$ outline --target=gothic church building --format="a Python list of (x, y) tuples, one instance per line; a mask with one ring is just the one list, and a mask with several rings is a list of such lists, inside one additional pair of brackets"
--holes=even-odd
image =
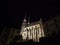
[(33, 40), (35, 42), (39, 42), (39, 38), (44, 37), (45, 37), (44, 33), (43, 22), (42, 24), (42, 19), (40, 17), (40, 20), (35, 22), (31, 23), (28, 21), (27, 23), (26, 17), (25, 15), (25, 17), (22, 24), (21, 29), (20, 35), (22, 35), (22, 39), (25, 40)]

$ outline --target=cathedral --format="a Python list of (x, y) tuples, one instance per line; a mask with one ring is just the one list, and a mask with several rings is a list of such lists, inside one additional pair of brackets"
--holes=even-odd
[[(26, 20), (26, 15), (25, 13), (25, 17), (22, 24), (20, 34), (21, 35), (23, 40), (33, 40), (35, 42), (39, 42), (39, 40), (41, 37), (45, 37), (44, 33), (43, 22), (42, 24), (42, 19), (40, 17), (40, 20), (32, 23), (29, 22), (31, 21)], [(27, 21), (28, 21), (28, 22), (27, 23)]]

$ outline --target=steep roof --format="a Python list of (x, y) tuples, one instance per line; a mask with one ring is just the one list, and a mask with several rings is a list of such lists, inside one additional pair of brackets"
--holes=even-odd
[(36, 21), (36, 22), (31, 23), (28, 25), (26, 27), (38, 24), (40, 24), (40, 21)]

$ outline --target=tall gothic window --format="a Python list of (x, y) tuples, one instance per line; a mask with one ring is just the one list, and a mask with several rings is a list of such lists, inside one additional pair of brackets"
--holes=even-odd
[(32, 40), (33, 38), (33, 28), (32, 26), (31, 36), (32, 34)]
[(36, 33), (37, 35), (37, 26), (35, 26)]
[(36, 40), (37, 38), (37, 26), (35, 26), (36, 32)]
[(29, 27), (30, 35), (31, 37), (31, 29)]
[(39, 34), (39, 26), (37, 29), (37, 33)]
[(27, 30), (27, 40), (28, 38), (28, 28)]

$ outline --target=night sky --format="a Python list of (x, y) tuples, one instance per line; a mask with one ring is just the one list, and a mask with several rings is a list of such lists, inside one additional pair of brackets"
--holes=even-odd
[[(29, 15), (30, 17), (30, 21), (32, 22), (36, 21), (40, 19), (40, 16), (43, 20), (44, 21), (45, 21), (49, 19), (49, 16), (53, 16), (57, 15), (58, 11), (58, 8), (54, 7), (48, 7), (46, 8), (26, 8), (28, 9), (24, 8), (8, 8), (8, 16), (6, 16), (6, 20), (7, 24), (11, 25), (9, 26), (17, 27), (17, 28), (21, 26), (22, 20), (23, 20), (25, 15), (25, 11), (27, 10), (27, 16), (26, 14), (28, 20)], [(30, 16), (29, 14), (30, 12)], [(7, 21), (7, 19), (8, 19), (8, 20)]]
[[(43, 20), (44, 21), (48, 20), (50, 16), (57, 16), (55, 15), (59, 14), (59, 8), (56, 4), (56, 1), (51, 2), (51, 1), (46, 2), (48, 3), (44, 3), (46, 4), (39, 7), (41, 8), (8, 8), (8, 15), (4, 15), (2, 16), (1, 14), (0, 18), (1, 16), (0, 23), (0, 24), (3, 28), (3, 26), (7, 26), (11, 27), (20, 28), (21, 25), (25, 15), (25, 11), (27, 10), (27, 19), (29, 16), (29, 12), (30, 14), (30, 21), (33, 22), (39, 20), (40, 18), (40, 16)], [(9, 5), (8, 4), (8, 6), (9, 6)]]

